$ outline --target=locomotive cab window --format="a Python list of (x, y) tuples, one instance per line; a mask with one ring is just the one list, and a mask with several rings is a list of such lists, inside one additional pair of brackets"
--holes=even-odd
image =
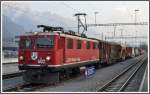
[(21, 40), (19, 44), (20, 48), (22, 49), (27, 48), (31, 48), (32, 44), (31, 39), (21, 39)]
[(81, 49), (81, 40), (77, 40), (77, 49)]
[(71, 38), (67, 39), (67, 47), (68, 49), (72, 49), (73, 47), (73, 39), (69, 39)]
[(86, 48), (89, 49), (90, 49), (90, 41), (87, 41), (86, 44)]
[(38, 38), (36, 42), (36, 47), (39, 48), (52, 48), (54, 46), (54, 42), (53, 38)]

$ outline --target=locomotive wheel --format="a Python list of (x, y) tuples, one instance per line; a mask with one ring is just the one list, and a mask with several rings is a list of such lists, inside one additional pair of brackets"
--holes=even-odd
[(64, 70), (60, 71), (60, 77), (59, 75), (60, 80), (61, 80), (69, 79), (69, 70)]

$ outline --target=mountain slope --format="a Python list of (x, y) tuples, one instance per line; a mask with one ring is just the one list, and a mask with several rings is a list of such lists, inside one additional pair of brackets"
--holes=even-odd
[(24, 28), (14, 22), (9, 18), (8, 17), (3, 15), (2, 24), (2, 36), (3, 44), (7, 44), (3, 42), (14, 42), (16, 36), (17, 36), (25, 32), (25, 30), (23, 29)]

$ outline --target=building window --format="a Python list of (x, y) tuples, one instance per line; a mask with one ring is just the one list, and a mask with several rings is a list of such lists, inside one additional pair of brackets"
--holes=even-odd
[(81, 49), (81, 40), (77, 40), (77, 49)]
[(67, 39), (67, 47), (68, 49), (72, 49), (73, 47), (73, 39)]
[(90, 49), (90, 41), (87, 41), (86, 44), (86, 48), (89, 49)]

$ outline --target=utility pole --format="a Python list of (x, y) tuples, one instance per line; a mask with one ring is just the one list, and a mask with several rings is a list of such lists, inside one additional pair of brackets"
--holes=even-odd
[(140, 11), (137, 9), (133, 10), (135, 11), (135, 24), (136, 26), (137, 18), (136, 19), (137, 14), (136, 16), (137, 11)]
[[(95, 16), (95, 26), (97, 24), (96, 21), (96, 15), (100, 12), (94, 12)], [(101, 35), (103, 41), (103, 31), (102, 33), (102, 37)], [(97, 29), (97, 28), (96, 27), (96, 29)]]
[(98, 12), (94, 12), (95, 16), (95, 25), (96, 23), (96, 14), (100, 13)]
[(136, 32), (135, 37), (135, 43), (137, 46), (137, 39), (136, 41), (137, 37), (136, 39), (137, 35), (136, 25), (137, 21), (137, 12), (140, 10), (136, 9), (134, 10), (135, 12), (135, 34)]

